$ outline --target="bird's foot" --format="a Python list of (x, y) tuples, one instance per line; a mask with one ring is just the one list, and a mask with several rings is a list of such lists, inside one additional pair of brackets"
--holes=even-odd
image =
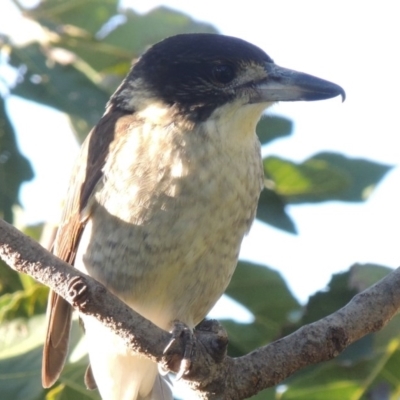
[[(199, 351), (204, 355), (199, 358), (205, 357), (213, 359), (217, 363), (222, 362), (226, 355), (227, 351), (228, 339), (226, 331), (218, 321), (214, 320), (204, 320), (195, 328), (194, 332), (187, 326), (183, 323), (179, 321), (174, 321), (173, 327), (171, 331), (171, 339), (164, 351), (168, 361), (161, 368), (161, 373), (167, 373), (168, 370), (177, 371), (177, 379), (188, 378), (194, 370), (194, 363), (197, 352)], [(199, 368), (196, 365), (196, 370)]]
[[(183, 356), (181, 360), (176, 378), (178, 380), (180, 379), (189, 372), (192, 364), (192, 358), (194, 350), (195, 342), (192, 330), (188, 326), (183, 323), (179, 321), (173, 321), (173, 327), (171, 331), (172, 338), (164, 350), (164, 354), (166, 354), (175, 342), (180, 339), (182, 341), (184, 348), (183, 352)], [(173, 356), (168, 363), (168, 368), (175, 370), (174, 366), (177, 361)]]

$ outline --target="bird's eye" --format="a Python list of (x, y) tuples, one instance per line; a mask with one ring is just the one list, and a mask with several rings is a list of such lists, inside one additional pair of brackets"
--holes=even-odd
[(217, 65), (213, 67), (212, 71), (212, 75), (215, 80), (219, 83), (226, 84), (232, 81), (235, 77), (235, 72), (233, 67), (229, 65), (223, 64), (219, 65)]

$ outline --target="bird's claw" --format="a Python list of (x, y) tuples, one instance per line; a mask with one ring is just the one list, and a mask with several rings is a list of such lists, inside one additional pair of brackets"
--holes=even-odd
[(192, 363), (192, 358), (195, 342), (192, 330), (186, 325), (179, 321), (174, 321), (173, 327), (171, 331), (172, 338), (164, 350), (164, 355), (168, 352), (174, 343), (179, 339), (181, 339), (184, 345), (183, 357), (180, 362), (179, 369), (175, 380), (179, 380), (185, 375), (189, 373)]

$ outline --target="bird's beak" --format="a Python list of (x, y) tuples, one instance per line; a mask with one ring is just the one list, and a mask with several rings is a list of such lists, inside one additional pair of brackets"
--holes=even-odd
[(266, 63), (265, 67), (267, 75), (266, 79), (258, 83), (256, 87), (256, 92), (249, 102), (254, 103), (284, 101), (310, 101), (328, 99), (340, 95), (343, 102), (346, 96), (343, 88), (331, 82), (303, 73), (281, 67), (273, 63)]

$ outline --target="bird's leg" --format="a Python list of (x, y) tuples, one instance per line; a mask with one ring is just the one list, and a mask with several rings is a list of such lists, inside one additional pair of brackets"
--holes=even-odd
[[(194, 333), (190, 328), (180, 321), (174, 321), (171, 333), (172, 337), (164, 351), (167, 356), (168, 360), (165, 367), (170, 370), (178, 371), (177, 376), (178, 380), (184, 377), (188, 377), (193, 369), (193, 364), (197, 350), (205, 353), (217, 363), (222, 362), (225, 357), (227, 352), (228, 338), (226, 331), (218, 321), (214, 320), (203, 320), (200, 324), (196, 326)], [(175, 347), (177, 345), (182, 346), (180, 353)], [(196, 347), (198, 344), (200, 347)]]
[[(183, 323), (179, 321), (173, 321), (173, 327), (171, 331), (172, 338), (164, 350), (164, 354), (166, 354), (174, 343), (176, 341), (181, 338), (184, 347), (183, 356), (180, 362), (179, 369), (176, 378), (178, 380), (180, 379), (189, 372), (192, 364), (192, 358), (194, 351), (195, 342), (192, 330), (188, 326)], [(173, 357), (168, 363), (168, 367), (172, 368), (176, 361)]]

